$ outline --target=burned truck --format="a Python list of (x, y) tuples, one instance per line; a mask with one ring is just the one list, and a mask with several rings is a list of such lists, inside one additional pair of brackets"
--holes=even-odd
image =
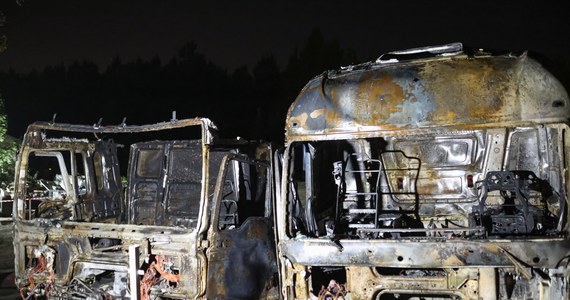
[(276, 299), (278, 295), (273, 220), (272, 146), (268, 143), (220, 138), (215, 125), (207, 118), (177, 120), (174, 113), (172, 120), (149, 125), (74, 125), (51, 122), (36, 122), (28, 127), (17, 161), (15, 189), (14, 226), (15, 279), (23, 299)]
[(290, 107), (286, 120), (286, 143), (280, 162), (279, 195), (276, 206), (279, 265), (282, 295), (287, 299), (567, 299), (570, 295), (570, 250), (568, 204), (570, 150), (570, 106), (568, 94), (558, 80), (526, 52), (489, 53), (483, 50), (466, 51), (460, 43), (388, 52), (374, 61), (326, 72), (312, 79), (303, 89)]

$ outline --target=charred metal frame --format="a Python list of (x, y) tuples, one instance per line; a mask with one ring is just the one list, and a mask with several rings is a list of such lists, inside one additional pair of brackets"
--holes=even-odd
[[(309, 81), (290, 108), (286, 120), (286, 148), (283, 154), (279, 196), (276, 206), (281, 291), (283, 298), (310, 299), (333, 295), (331, 299), (550, 299), (570, 296), (570, 250), (568, 205), (569, 199), (568, 155), (570, 100), (563, 86), (537, 62), (523, 54), (494, 55), (481, 51), (465, 54), (460, 43), (392, 52), (380, 57), (377, 61), (326, 72)], [(410, 157), (422, 157), (420, 175), (415, 177), (405, 171), (389, 171), (391, 164), (381, 159), (383, 152), (402, 151)], [(353, 152), (366, 154), (367, 158), (354, 162), (352, 167), (343, 162)], [(349, 171), (367, 176), (344, 179), (342, 173)], [(311, 162), (300, 158), (304, 148), (310, 148)], [(346, 199), (344, 207), (336, 201), (333, 190)], [(320, 175), (320, 179), (308, 179), (302, 172)], [(327, 203), (336, 208), (334, 214), (325, 208)], [(372, 163), (380, 164), (379, 171), (373, 171)], [(399, 195), (407, 192), (413, 194), (409, 199)], [(419, 207), (417, 213), (412, 212), (414, 201)], [(351, 193), (341, 192), (353, 188)]]
[[(219, 138), (216, 127), (209, 119), (201, 118), (178, 120), (174, 116), (172, 120), (155, 124), (128, 126), (124, 124), (105, 126), (96, 123), (92, 126), (41, 122), (31, 124), (26, 133), (18, 158), (16, 172), (14, 219), (14, 239), (16, 283), (24, 297), (63, 299), (110, 298), (117, 299), (195, 299), (229, 297), (241, 288), (247, 287), (245, 297), (251, 297), (252, 293), (263, 299), (275, 299), (275, 245), (273, 236), (273, 197), (271, 181), (271, 144)], [(226, 181), (233, 186), (243, 185), (245, 179), (253, 186), (259, 179), (267, 183), (259, 201), (267, 214), (251, 220), (243, 215), (244, 227), (250, 231), (238, 228), (230, 233), (234, 245), (217, 243), (226, 232), (218, 229), (219, 209)], [(49, 203), (43, 211), (33, 205), (28, 194), (28, 168), (30, 155), (60, 157), (63, 151), (71, 153), (70, 174), (62, 174), (66, 183), (62, 195), (46, 191), (43, 203)], [(129, 167), (126, 191), (122, 190), (115, 143), (106, 138), (116, 133), (121, 137), (163, 132), (160, 138), (145, 142), (135, 141), (129, 152)], [(138, 198), (167, 210), (176, 196), (176, 206), (188, 210), (191, 203), (197, 203), (194, 213), (174, 220), (135, 218), (137, 211), (132, 209)], [(253, 272), (265, 285), (250, 286), (236, 282), (235, 274), (228, 273), (229, 267), (238, 267), (241, 272)], [(139, 153), (143, 149), (159, 149), (159, 156), (144, 160), (150, 169), (139, 170)], [(193, 136), (168, 136), (173, 129), (198, 129), (199, 140), (184, 140)], [(264, 262), (243, 261), (227, 264), (230, 257), (238, 257), (244, 253), (266, 257)], [(79, 197), (77, 179), (65, 176), (79, 174), (77, 164), (84, 164), (82, 172), (86, 182), (83, 197)], [(263, 173), (266, 177), (250, 178), (242, 171), (250, 164), (268, 169)], [(255, 237), (254, 248), (241, 247), (235, 244), (254, 242), (248, 234)], [(149, 177), (141, 185), (133, 181), (136, 175)], [(199, 196), (194, 200), (190, 199), (194, 192), (193, 184), (199, 184)], [(217, 177), (229, 172), (236, 175), (225, 180)], [(195, 146), (199, 154), (194, 156), (186, 150)], [(70, 163), (61, 158), (58, 165), (65, 166)], [(163, 194), (158, 194), (156, 187), (162, 184)], [(181, 150), (179, 159), (170, 151)], [(263, 269), (265, 273), (256, 272)]]

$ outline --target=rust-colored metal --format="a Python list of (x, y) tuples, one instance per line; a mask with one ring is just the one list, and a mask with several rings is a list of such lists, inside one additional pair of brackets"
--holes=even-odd
[[(174, 117), (170, 121), (147, 125), (81, 125), (41, 122), (29, 125), (19, 155), (16, 170), (14, 218), (14, 239), (16, 282), (23, 298), (54, 299), (179, 299), (233, 298), (235, 294), (244, 299), (277, 299), (275, 249), (271, 215), (273, 201), (270, 184), (272, 153), (270, 144), (218, 138), (216, 127), (208, 118), (178, 120)], [(231, 200), (242, 207), (235, 212), (235, 224), (222, 230), (219, 226), (222, 202)], [(239, 283), (247, 272), (254, 280)], [(259, 214), (254, 216), (245, 208), (249, 206)]]
[(381, 136), (387, 132), (407, 134), (431, 128), (468, 129), (495, 126), (522, 126), (537, 123), (565, 121), (570, 112), (570, 102), (562, 85), (537, 62), (524, 53), (520, 55), (511, 54), (499, 56), (479, 54), (471, 56), (461, 53), (449, 56), (385, 63), (369, 63), (345, 68), (338, 71), (329, 71), (313, 79), (306, 85), (290, 108), (286, 121), (286, 141), (290, 143), (299, 140), (331, 139)]
[(494, 55), (481, 50), (464, 54), (460, 43), (391, 52), (376, 61), (326, 72), (310, 81), (291, 105), (286, 120), (286, 142), (276, 210), (282, 296), (287, 299), (489, 299), (549, 299), (569, 297), (570, 271), (568, 260), (570, 253), (569, 175), (570, 105), (568, 94), (556, 78), (525, 53)]

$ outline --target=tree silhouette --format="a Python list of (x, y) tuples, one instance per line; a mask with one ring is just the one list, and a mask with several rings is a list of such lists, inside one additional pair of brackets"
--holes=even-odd
[(281, 119), (274, 113), (279, 113), (282, 111), (274, 109), (275, 104), (278, 100), (282, 90), (281, 74), (274, 57), (270, 55), (261, 58), (254, 67), (253, 72), (253, 76), (255, 84), (255, 96), (250, 103), (253, 124), (250, 124), (251, 132), (252, 137), (267, 139), (271, 139), (272, 133), (277, 130), (277, 126), (281, 127), (283, 125), (274, 123), (271, 121)]
[(337, 69), (341, 66), (357, 63), (358, 60), (354, 51), (342, 49), (337, 40), (326, 41), (323, 36), (319, 28), (315, 28), (311, 33), (304, 47), (299, 51), (297, 50), (290, 56), (289, 61), (284, 73), (289, 89), (299, 91), (299, 87), (303, 86), (313, 77), (327, 70), (333, 69)]
[[(6, 188), (14, 179), (14, 174), (15, 156), (20, 142), (7, 134), (7, 117), (5, 113), (4, 106), (4, 101), (0, 96), (0, 189)], [(2, 192), (2, 196), (4, 196)]]
[(125, 116), (128, 124), (138, 124), (168, 120), (175, 109), (179, 118), (199, 116), (211, 118), (218, 126), (222, 135), (228, 137), (241, 136), (248, 139), (262, 139), (280, 142), (283, 138), (283, 127), (287, 109), (301, 89), (311, 78), (328, 69), (333, 69), (357, 61), (353, 51), (342, 49), (336, 40), (326, 40), (318, 28), (313, 30), (305, 44), (292, 53), (286, 66), (281, 71), (272, 53), (261, 57), (250, 71), (245, 65), (230, 72), (210, 61), (205, 54), (199, 52), (197, 43), (189, 42), (183, 45), (171, 60), (164, 62), (156, 56), (148, 60), (138, 59), (126, 62), (116, 56), (107, 67), (101, 69), (89, 60), (76, 61), (68, 65), (61, 63), (45, 67), (41, 72), (34, 70), (26, 74), (20, 74), (10, 70), (0, 73), (0, 88), (6, 101), (9, 133), (15, 136), (22, 136), (28, 123), (39, 120), (48, 121), (57, 113), (57, 122), (91, 124), (103, 117), (103, 124), (119, 124)]
[(6, 21), (6, 17), (4, 13), (1, 10), (0, 13), (0, 53), (1, 53), (6, 50), (7, 42), (7, 38), (5, 34), (1, 30), (4, 25)]

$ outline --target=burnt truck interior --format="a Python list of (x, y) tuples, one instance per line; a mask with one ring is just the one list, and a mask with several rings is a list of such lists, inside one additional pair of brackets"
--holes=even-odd
[[(413, 136), (388, 136), (380, 138), (302, 142), (293, 143), (288, 154), (291, 162), (287, 174), (289, 212), (288, 235), (296, 239), (309, 238), (327, 240), (342, 253), (345, 241), (356, 240), (438, 241), (455, 240), (473, 241), (495, 239), (528, 240), (563, 236), (567, 218), (566, 193), (561, 171), (567, 167), (561, 152), (568, 146), (562, 144), (565, 128), (541, 126), (535, 127), (465, 131), (460, 134), (428, 134)], [(321, 266), (316, 262), (311, 268), (311, 291), (320, 299), (339, 299), (346, 296), (347, 273), (343, 266)], [(439, 268), (409, 268), (377, 267), (373, 269), (380, 275), (397, 278), (447, 278), (447, 272)], [(404, 293), (386, 294), (376, 299), (419, 299), (417, 293), (410, 291), (408, 295)], [(488, 151), (498, 145), (493, 137), (499, 132), (505, 136), (504, 145), (506, 151)], [(442, 293), (425, 299), (455, 299), (453, 295)], [(514, 290), (514, 280), (503, 288)], [(398, 260), (403, 262), (404, 258), (399, 255)], [(490, 171), (497, 168), (503, 171)]]
[[(200, 199), (201, 183), (202, 148), (201, 140), (157, 140), (135, 143), (128, 146), (115, 142), (115, 139), (97, 139), (93, 142), (83, 138), (71, 137), (69, 132), (65, 137), (51, 137), (44, 140), (38, 149), (29, 149), (26, 165), (26, 207), (22, 216), (29, 219), (71, 220), (81, 222), (99, 222), (124, 223), (144, 225), (174, 225), (183, 224), (187, 226), (193, 223), (195, 228)], [(120, 158), (129, 158), (121, 163), (128, 165), (127, 170), (121, 170)], [(125, 148), (130, 154), (119, 156), (119, 152)], [(180, 204), (181, 199), (185, 201), (185, 205)], [(164, 204), (162, 199), (169, 200)], [(129, 139), (137, 138), (129, 135)], [(217, 157), (219, 163), (221, 158)]]
[(556, 78), (525, 53), (493, 54), (482, 50), (464, 51), (461, 42), (391, 52), (373, 61), (324, 72), (308, 82), (291, 105), (286, 120), (280, 197), (277, 203), (277, 231), (283, 295), (298, 299), (539, 299), (568, 298), (570, 282), (570, 252), (568, 202), (568, 165), (570, 100), (566, 91)]
[[(16, 282), (24, 299), (186, 299), (194, 297), (223, 298), (233, 296), (271, 298), (269, 290), (275, 286), (275, 249), (272, 228), (272, 202), (270, 160), (270, 144), (218, 138), (215, 125), (206, 119), (188, 119), (141, 126), (112, 126), (106, 127), (45, 123), (34, 123), (29, 127), (18, 161), (16, 192), (15, 224)], [(234, 267), (242, 273), (232, 272)]]
[(566, 200), (560, 170), (565, 167), (560, 159), (560, 133), (557, 128), (514, 128), (507, 133), (507, 150), (504, 157), (503, 171), (487, 171), (489, 161), (487, 131), (483, 130), (457, 135), (430, 135), (297, 143), (292, 146), (289, 178), (291, 219), (290, 234), (335, 239), (459, 238), (473, 239), (497, 236), (513, 238), (525, 238), (531, 236), (558, 236), (566, 222)]

